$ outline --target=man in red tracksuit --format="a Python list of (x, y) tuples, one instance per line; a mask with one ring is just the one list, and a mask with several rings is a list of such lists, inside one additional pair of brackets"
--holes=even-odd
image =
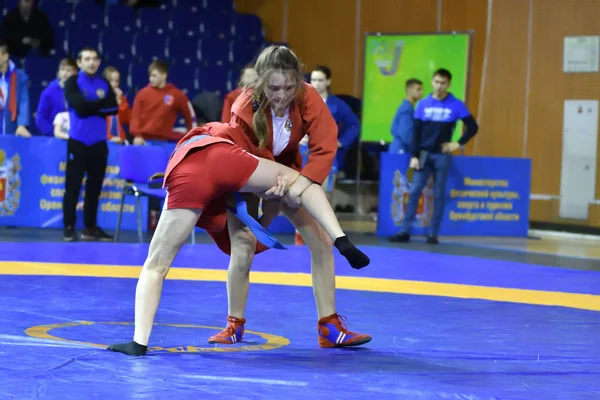
[(168, 67), (165, 62), (156, 60), (149, 65), (149, 85), (138, 92), (134, 100), (130, 123), (130, 131), (134, 139), (134, 144), (138, 145), (145, 144), (145, 140), (179, 141), (185, 132), (181, 133), (173, 130), (178, 115), (182, 114), (186, 122), (187, 127), (186, 132), (196, 127), (196, 118), (193, 108), (186, 95), (178, 88), (167, 82)]

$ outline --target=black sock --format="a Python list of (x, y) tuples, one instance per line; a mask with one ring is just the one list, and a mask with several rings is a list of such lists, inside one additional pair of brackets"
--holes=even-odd
[(116, 352), (120, 352), (128, 355), (141, 356), (146, 354), (148, 347), (139, 344), (134, 341), (130, 341), (132, 342), (126, 343), (109, 345), (107, 349)]
[(334, 245), (339, 251), (348, 261), (353, 268), (358, 269), (365, 267), (369, 265), (370, 261), (369, 257), (353, 245), (349, 240), (347, 236), (342, 236), (335, 239)]

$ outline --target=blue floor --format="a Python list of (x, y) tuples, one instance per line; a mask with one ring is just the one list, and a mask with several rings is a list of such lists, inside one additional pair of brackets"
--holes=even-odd
[[(69, 276), (69, 264), (142, 265), (148, 245), (119, 244), (1, 243), (0, 261), (28, 261), (65, 263), (65, 276), (0, 275), (0, 378), (0, 399), (267, 399), (583, 399), (600, 399), (600, 313), (570, 308), (436, 296), (383, 293), (355, 290), (338, 290), (338, 312), (347, 316), (349, 329), (373, 335), (373, 341), (358, 349), (320, 349), (317, 345), (316, 315), (311, 287), (258, 284), (251, 285), (246, 328), (245, 341), (232, 347), (209, 345), (206, 338), (225, 325), (227, 301), (224, 282), (167, 280), (150, 345), (159, 348), (140, 358), (105, 351), (100, 345), (131, 340), (136, 279)], [(600, 294), (600, 273), (377, 247), (364, 247), (374, 264), (357, 272), (339, 262), (339, 275), (593, 294)], [(256, 271), (309, 273), (308, 253), (302, 248), (290, 248), (282, 265), (282, 252), (270, 251), (255, 259)], [(174, 264), (184, 268), (225, 269), (228, 260), (211, 245), (186, 246)], [(56, 339), (40, 339), (38, 333), (45, 330)]]

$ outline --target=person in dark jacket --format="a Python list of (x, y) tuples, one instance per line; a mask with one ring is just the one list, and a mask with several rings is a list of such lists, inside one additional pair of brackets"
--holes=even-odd
[(11, 55), (18, 58), (25, 58), (33, 48), (39, 51), (39, 55), (47, 56), (53, 48), (53, 29), (46, 14), (38, 8), (33, 0), (19, 0), (19, 6), (9, 11), (2, 22), (1, 32), (8, 45)]
[(406, 97), (398, 108), (391, 126), (391, 131), (393, 138), (388, 151), (395, 154), (402, 153), (409, 153), (411, 147), (414, 128), (414, 117), (415, 105), (422, 97), (422, 81), (413, 78), (408, 80), (405, 87)]
[(67, 146), (67, 156), (65, 190), (63, 203), (64, 241), (75, 241), (76, 208), (84, 175), (87, 173), (86, 187), (83, 211), (85, 228), (80, 236), (84, 240), (112, 241), (112, 237), (97, 226), (97, 211), (108, 158), (107, 133), (106, 117), (118, 114), (118, 106), (115, 93), (108, 81), (97, 73), (100, 63), (98, 52), (91, 48), (84, 48), (79, 52), (77, 61), (80, 72), (66, 80), (64, 89), (69, 113), (69, 136)]

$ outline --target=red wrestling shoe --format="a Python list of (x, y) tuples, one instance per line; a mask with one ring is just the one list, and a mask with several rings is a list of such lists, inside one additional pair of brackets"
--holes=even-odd
[(348, 330), (344, 322), (346, 318), (337, 314), (334, 314), (320, 319), (318, 323), (318, 338), (319, 346), (323, 348), (344, 347), (359, 346), (370, 342), (372, 338), (365, 334), (355, 333)]
[(301, 246), (305, 245), (305, 244), (302, 237), (299, 232), (296, 231), (295, 234), (294, 244), (297, 246)]
[(244, 333), (244, 325), (246, 321), (245, 319), (238, 319), (234, 317), (228, 316), (227, 318), (228, 322), (227, 327), (221, 332), (213, 336), (209, 337), (208, 343), (213, 344), (234, 344), (241, 341)]

